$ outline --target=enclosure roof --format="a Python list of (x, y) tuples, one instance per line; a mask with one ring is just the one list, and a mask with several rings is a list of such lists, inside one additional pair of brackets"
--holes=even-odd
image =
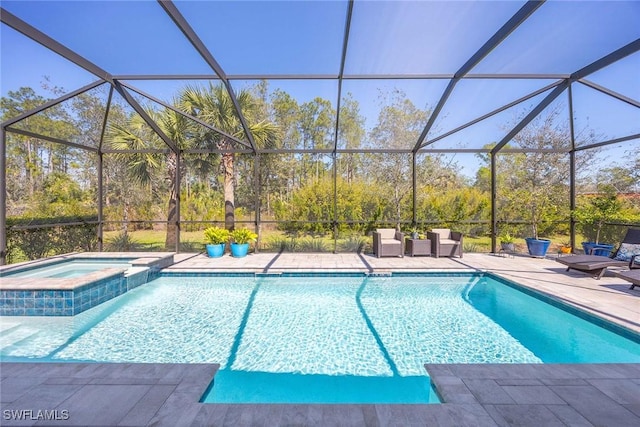
[[(401, 90), (415, 104), (430, 111), (417, 137), (393, 146), (394, 150), (482, 151), (489, 137), (498, 151), (542, 112), (554, 107), (573, 111), (591, 117), (605, 114), (597, 105), (620, 104), (620, 127), (602, 119), (602, 144), (640, 139), (640, 1), (627, 1), (173, 1), (2, 1), (2, 96), (20, 86), (35, 86), (28, 76), (56, 76), (68, 94), (96, 80), (111, 86), (138, 113), (142, 100), (170, 104), (169, 93), (184, 82), (210, 80), (223, 83), (231, 95), (249, 82), (268, 80), (273, 88), (283, 88), (304, 100), (318, 96), (330, 100), (336, 112), (334, 151), (350, 149), (338, 142), (341, 105), (347, 93), (358, 102), (370, 128), (380, 110), (375, 108), (379, 90)], [(461, 137), (464, 132), (486, 126), (492, 120), (502, 123), (498, 134), (474, 139), (474, 135)], [(246, 128), (242, 146), (247, 150), (261, 151)], [(571, 87), (586, 107), (571, 106)], [(3, 122), (5, 129), (33, 112)], [(521, 108), (518, 120), (513, 120), (512, 108)], [(581, 148), (573, 139), (566, 150)], [(172, 141), (165, 141), (171, 149), (179, 149)], [(240, 118), (245, 125), (244, 115), (236, 103)]]

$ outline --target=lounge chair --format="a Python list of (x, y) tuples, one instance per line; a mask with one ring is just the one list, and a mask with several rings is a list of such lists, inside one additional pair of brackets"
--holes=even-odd
[(404, 235), (402, 232), (389, 228), (387, 229), (377, 229), (373, 233), (373, 246), (374, 254), (379, 258), (385, 256), (404, 256)]
[(640, 265), (636, 264), (636, 259), (640, 260), (640, 255), (633, 255), (629, 262), (629, 271), (613, 271), (614, 275), (627, 281), (632, 283), (629, 289), (633, 290), (636, 286), (640, 286)]
[(634, 289), (635, 286), (640, 286), (640, 269), (633, 269), (635, 270), (621, 271), (617, 271), (613, 272), (616, 276), (622, 279), (632, 283), (629, 289)]
[(592, 274), (597, 279), (601, 278), (608, 267), (624, 267), (629, 263), (629, 259), (616, 258), (624, 244), (629, 245), (636, 245), (640, 244), (640, 229), (633, 229), (629, 228), (620, 246), (610, 257), (586, 254), (563, 257), (556, 258), (556, 261), (567, 266), (567, 271), (572, 269)]
[(451, 257), (456, 255), (462, 258), (463, 240), (463, 235), (459, 232), (453, 232), (449, 229), (433, 229), (429, 232), (427, 232), (427, 238), (431, 241), (432, 255), (437, 258), (443, 256)]

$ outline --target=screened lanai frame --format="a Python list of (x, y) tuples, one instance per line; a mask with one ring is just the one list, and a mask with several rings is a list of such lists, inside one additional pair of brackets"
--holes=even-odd
[[(337, 177), (336, 156), (345, 153), (406, 153), (412, 157), (412, 225), (417, 222), (416, 204), (417, 192), (416, 157), (422, 154), (488, 153), (490, 157), (491, 175), (491, 247), (494, 252), (497, 244), (496, 187), (496, 154), (525, 152), (525, 149), (505, 147), (513, 138), (562, 94), (567, 94), (569, 106), (570, 146), (565, 152), (570, 158), (569, 209), (575, 209), (576, 185), (575, 154), (580, 151), (640, 139), (640, 133), (633, 134), (581, 146), (577, 145), (574, 130), (572, 86), (578, 83), (598, 91), (636, 108), (640, 108), (640, 102), (589, 80), (588, 76), (640, 50), (640, 37), (569, 74), (555, 73), (470, 73), (474, 68), (497, 48), (517, 29), (529, 20), (546, 1), (527, 1), (454, 73), (436, 73), (350, 74), (345, 72), (348, 56), (356, 0), (347, 0), (342, 38), (339, 70), (337, 74), (227, 74), (189, 21), (173, 1), (158, 0), (158, 4), (213, 73), (209, 74), (173, 74), (169, 75), (147, 74), (112, 74), (3, 8), (0, 9), (2, 23), (49, 49), (98, 78), (96, 81), (2, 123), (0, 162), (3, 177), (0, 192), (0, 262), (4, 265), (7, 251), (6, 215), (6, 133), (14, 133), (38, 138), (95, 153), (98, 158), (98, 231), (101, 250), (103, 217), (103, 190), (102, 175), (103, 155), (114, 152), (101, 147), (113, 93), (120, 95), (163, 141), (168, 148), (144, 151), (162, 153), (174, 152), (179, 163), (182, 155), (192, 153), (188, 150), (182, 150), (168, 137), (145, 111), (135, 96), (143, 96), (166, 108), (173, 110), (218, 133), (225, 134), (208, 124), (139, 89), (132, 82), (144, 80), (216, 80), (223, 84), (232, 101), (245, 133), (246, 140), (230, 137), (240, 146), (229, 151), (253, 155), (258, 161), (254, 162), (257, 177), (260, 155), (272, 153), (323, 153), (333, 158), (334, 216), (337, 209)], [(333, 148), (322, 150), (271, 150), (258, 147), (236, 98), (232, 82), (243, 80), (329, 80), (337, 82), (336, 112)], [(412, 146), (405, 149), (393, 148), (356, 149), (338, 147), (343, 82), (362, 80), (408, 80), (439, 80), (448, 82), (419, 137)], [(110, 87), (99, 147), (90, 147), (16, 128), (15, 124), (49, 108), (104, 84)], [(550, 80), (550, 84), (430, 139), (429, 134), (458, 83), (475, 79), (525, 79)], [(543, 94), (547, 95), (525, 116), (491, 149), (432, 148), (432, 144), (535, 97)], [(177, 200), (176, 243), (175, 251), (179, 251), (181, 215), (179, 196)], [(260, 225), (260, 193), (256, 191), (255, 227)], [(575, 221), (570, 219), (571, 246), (575, 243)], [(180, 167), (175, 185), (180, 188)], [(338, 224), (334, 219), (333, 226), (336, 232)], [(544, 149), (539, 151), (557, 152)]]

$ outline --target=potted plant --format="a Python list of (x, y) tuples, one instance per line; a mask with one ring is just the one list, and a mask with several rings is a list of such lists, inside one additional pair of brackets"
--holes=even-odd
[(204, 230), (204, 240), (208, 256), (214, 258), (220, 257), (224, 254), (226, 242), (228, 241), (230, 236), (229, 231), (223, 228), (217, 227), (210, 227)]
[(564, 242), (560, 245), (559, 249), (560, 253), (565, 254), (569, 254), (572, 252), (572, 248), (570, 242)]
[(419, 237), (419, 232), (417, 228), (416, 227), (414, 227), (410, 229), (411, 233), (410, 232), (411, 239), (418, 239)]
[(505, 233), (500, 236), (500, 239), (501, 249), (506, 252), (515, 252), (515, 239), (512, 235), (508, 233)]
[(249, 248), (249, 243), (257, 239), (257, 234), (250, 230), (246, 228), (234, 229), (230, 234), (231, 240), (231, 254), (235, 257), (243, 257), (247, 255)]
[(544, 258), (545, 257), (551, 242), (549, 239), (540, 238), (538, 234), (540, 227), (549, 221), (548, 214), (553, 211), (553, 201), (549, 195), (539, 189), (523, 196), (523, 201), (526, 208), (525, 212), (531, 226), (532, 236), (525, 238), (529, 255), (536, 257)]
[(543, 258), (545, 257), (551, 242), (549, 239), (539, 238), (538, 233), (538, 225), (541, 220), (538, 216), (537, 218), (534, 213), (533, 219), (531, 223), (532, 227), (533, 235), (534, 236), (525, 238), (525, 240), (529, 254), (534, 257), (539, 257)]
[(590, 198), (587, 203), (574, 210), (573, 214), (575, 219), (579, 224), (582, 232), (589, 240), (582, 243), (585, 254), (608, 256), (613, 249), (615, 245), (599, 243), (603, 226), (608, 222), (619, 220), (621, 215), (622, 204), (617, 197), (616, 191), (611, 185), (601, 185), (598, 187), (599, 193), (597, 196)]
[(525, 238), (525, 242), (526, 242), (529, 254), (534, 257), (540, 257), (544, 258), (545, 257), (551, 242), (549, 239), (542, 239), (534, 237)]

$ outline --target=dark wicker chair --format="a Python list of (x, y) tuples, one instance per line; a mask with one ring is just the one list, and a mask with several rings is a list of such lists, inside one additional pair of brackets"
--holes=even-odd
[(431, 241), (432, 255), (437, 258), (441, 256), (447, 257), (458, 256), (462, 259), (463, 253), (463, 235), (459, 232), (454, 232), (449, 229), (433, 229), (429, 232), (427, 232), (427, 238)]
[(373, 246), (374, 254), (379, 258), (389, 256), (404, 256), (404, 234), (401, 232), (394, 229), (377, 229), (373, 233)]

